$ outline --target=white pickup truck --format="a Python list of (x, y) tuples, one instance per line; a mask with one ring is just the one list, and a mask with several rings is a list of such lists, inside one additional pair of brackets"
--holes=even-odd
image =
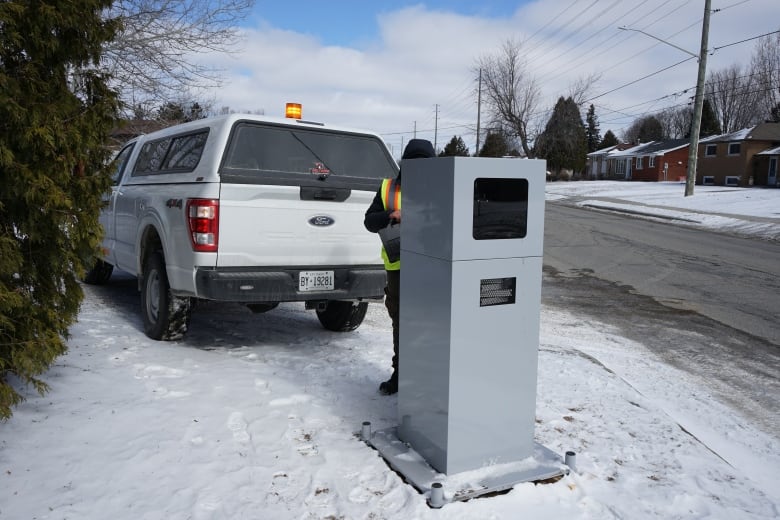
[(136, 138), (125, 145), (116, 157), (115, 185), (100, 218), (105, 232), (100, 258), (86, 275), (87, 283), (106, 283), (114, 267), (138, 277), (145, 333), (152, 339), (172, 340), (182, 337), (187, 331), (193, 302), (200, 299), (245, 303), (255, 312), (269, 311), (284, 301), (304, 301), (308, 309), (314, 309), (324, 328), (337, 331), (353, 330), (361, 324), (370, 300), (384, 297), (385, 277), (378, 238), (365, 230), (362, 219), (383, 178), (397, 175), (397, 165), (382, 140), (371, 132), (332, 127), (321, 123), (243, 114), (232, 114), (182, 124)]

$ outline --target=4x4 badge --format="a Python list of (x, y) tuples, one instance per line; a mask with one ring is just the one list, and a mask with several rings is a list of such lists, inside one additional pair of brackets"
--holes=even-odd
[(324, 227), (325, 226), (329, 226), (334, 224), (335, 220), (329, 216), (321, 215), (316, 215), (318, 216), (311, 217), (308, 221), (311, 225)]

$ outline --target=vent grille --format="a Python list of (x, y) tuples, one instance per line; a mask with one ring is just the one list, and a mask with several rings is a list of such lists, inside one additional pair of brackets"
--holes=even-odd
[(514, 304), (516, 297), (516, 277), (502, 278), (482, 279), (480, 283), (480, 307), (499, 305)]

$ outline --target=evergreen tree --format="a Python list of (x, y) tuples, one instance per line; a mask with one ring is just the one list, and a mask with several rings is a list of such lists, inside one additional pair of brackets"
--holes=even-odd
[(83, 294), (76, 277), (83, 275), (85, 262), (94, 257), (101, 233), (98, 218), (102, 195), (110, 188), (110, 177), (106, 164), (109, 152), (102, 146), (119, 112), (116, 94), (106, 86), (107, 78), (97, 71), (102, 44), (112, 38), (117, 28), (116, 21), (102, 18), (111, 4), (111, 0), (49, 1), (6, 0), (0, 4), (0, 201), (0, 418), (10, 418), (12, 406), (23, 400), (11, 381), (33, 385), (42, 395), (49, 387), (37, 377), (46, 371), (55, 358), (65, 352), (68, 329), (76, 317)]
[(460, 136), (453, 136), (449, 143), (445, 147), (443, 151), (440, 154), (441, 157), (452, 156), (462, 156), (466, 157), (469, 156), (469, 150)]
[(187, 121), (194, 121), (200, 119), (206, 118), (206, 112), (202, 106), (196, 101), (192, 103), (189, 112), (186, 117)]
[(191, 103), (181, 102), (172, 102), (170, 101), (163, 104), (157, 111), (157, 120), (167, 123), (174, 124), (193, 121), (206, 117), (206, 112), (199, 102), (195, 101)]
[[(717, 117), (714, 112), (708, 99), (703, 99), (702, 112), (702, 116), (700, 128), (700, 137), (718, 135), (722, 133), (721, 127)], [(690, 130), (687, 136), (685, 137), (690, 137)]]
[(548, 169), (557, 172), (563, 169), (570, 169), (576, 172), (581, 172), (586, 168), (587, 142), (583, 123), (578, 106), (571, 97), (566, 99), (560, 97), (554, 108), (553, 113), (547, 123), (545, 129), (536, 141), (537, 157), (546, 159)]
[(587, 125), (586, 129), (587, 151), (590, 153), (599, 149), (601, 139), (599, 129), (598, 119), (595, 113), (595, 108), (593, 104), (591, 104), (587, 113), (586, 119)]
[(482, 148), (479, 152), (479, 157), (503, 157), (510, 154), (510, 148), (507, 140), (503, 132), (497, 131), (489, 131)]
[(181, 123), (185, 121), (185, 108), (181, 103), (171, 102), (166, 102), (158, 111), (157, 120), (173, 124)]
[(639, 139), (643, 142), (647, 142), (665, 139), (663, 127), (659, 120), (654, 116), (650, 116), (643, 119), (642, 123), (640, 126)]
[(774, 123), (780, 122), (780, 103), (779, 103), (770, 110), (770, 119), (766, 122), (776, 122)]
[(615, 135), (610, 129), (604, 135), (603, 139), (601, 141), (598, 149), (602, 149), (618, 145), (619, 141)]
[(655, 116), (651, 115), (636, 119), (625, 133), (625, 138), (627, 142), (634, 143), (640, 142), (644, 143), (654, 141), (661, 140), (665, 138), (663, 126), (659, 119)]

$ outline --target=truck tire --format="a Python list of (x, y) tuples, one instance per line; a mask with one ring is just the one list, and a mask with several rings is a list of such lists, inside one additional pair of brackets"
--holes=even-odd
[(177, 340), (184, 336), (188, 328), (191, 309), (191, 298), (173, 296), (168, 281), (164, 259), (161, 253), (156, 252), (149, 255), (144, 265), (141, 289), (142, 311), (145, 334), (152, 339), (159, 340)]
[(325, 329), (337, 332), (353, 331), (360, 326), (367, 312), (368, 302), (334, 301), (329, 301), (325, 309), (316, 311), (319, 321)]
[(101, 285), (106, 283), (111, 277), (114, 266), (99, 259), (96, 259), (93, 265), (87, 272), (84, 278), (85, 283), (93, 285)]

